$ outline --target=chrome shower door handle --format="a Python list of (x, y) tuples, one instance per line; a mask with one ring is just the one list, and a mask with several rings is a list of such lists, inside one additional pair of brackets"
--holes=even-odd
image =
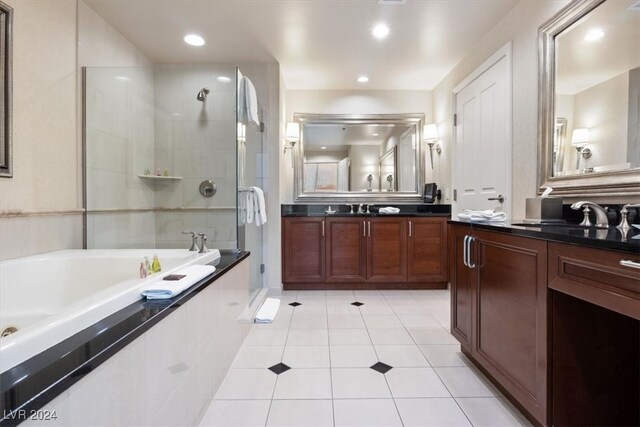
[(501, 194), (500, 194), (496, 197), (489, 198), (486, 200), (493, 201), (499, 201), (500, 204), (504, 203), (505, 199), (503, 195)]

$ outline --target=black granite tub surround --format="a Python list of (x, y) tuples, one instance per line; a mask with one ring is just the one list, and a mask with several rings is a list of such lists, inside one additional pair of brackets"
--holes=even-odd
[(550, 224), (522, 225), (525, 221), (483, 222), (475, 222), (453, 219), (448, 223), (469, 225), (473, 228), (507, 233), (515, 235), (573, 244), (603, 249), (640, 254), (640, 230), (633, 228), (625, 234), (612, 225), (607, 229), (600, 229), (593, 227), (580, 227), (577, 222), (568, 222), (561, 224)]
[[(284, 217), (327, 216), (325, 217), (338, 216), (440, 216), (449, 217), (451, 214), (451, 205), (445, 204), (386, 204), (382, 203), (369, 205), (369, 214), (357, 214), (357, 208), (359, 203), (349, 205), (354, 207), (354, 213), (350, 214), (350, 208), (346, 203), (338, 204), (285, 204), (281, 205), (281, 215)], [(389, 206), (399, 208), (400, 212), (397, 214), (382, 214), (378, 212), (380, 208)], [(336, 212), (332, 214), (325, 213), (329, 206)], [(366, 210), (368, 204), (364, 203), (364, 209)]]
[[(7, 371), (0, 375), (0, 415), (0, 426), (15, 426), (32, 416), (45, 417), (52, 414), (40, 413), (38, 410), (152, 327), (218, 279), (240, 262), (249, 256), (249, 252), (221, 251), (221, 258), (209, 264), (217, 267), (215, 272), (172, 299), (151, 301), (141, 300), (124, 308), (91, 326)], [(48, 421), (42, 418), (43, 424)]]

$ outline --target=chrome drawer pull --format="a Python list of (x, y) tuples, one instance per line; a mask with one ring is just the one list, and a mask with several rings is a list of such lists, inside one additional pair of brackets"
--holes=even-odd
[(476, 263), (472, 263), (471, 256), (471, 246), (475, 239), (473, 236), (469, 236), (469, 239), (467, 244), (468, 246), (467, 252), (468, 256), (468, 267), (472, 269), (476, 267)]
[(624, 266), (636, 269), (640, 269), (640, 263), (629, 260), (620, 260), (619, 264), (623, 266)]

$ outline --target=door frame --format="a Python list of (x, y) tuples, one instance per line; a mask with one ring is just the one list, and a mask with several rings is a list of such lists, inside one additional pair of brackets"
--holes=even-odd
[[(453, 116), (457, 111), (457, 95), (464, 89), (502, 59), (505, 58), (507, 62), (507, 92), (508, 96), (507, 117), (507, 133), (508, 141), (506, 149), (506, 159), (508, 159), (507, 176), (507, 180), (505, 194), (505, 202), (503, 206), (503, 210), (507, 215), (507, 219), (512, 219), (513, 200), (512, 181), (512, 168), (513, 162), (512, 155), (513, 133), (512, 129), (513, 109), (513, 95), (512, 76), (513, 72), (512, 55), (512, 41), (509, 41), (499, 49), (459, 83), (454, 88), (452, 94)], [(457, 189), (456, 140), (457, 142), (457, 127), (452, 119), (451, 143), (452, 147), (451, 182), (453, 190)], [(452, 216), (458, 213), (457, 201), (452, 199)]]

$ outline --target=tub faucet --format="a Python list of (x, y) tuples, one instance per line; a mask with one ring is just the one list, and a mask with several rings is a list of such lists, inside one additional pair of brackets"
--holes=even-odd
[(190, 246), (189, 251), (199, 251), (199, 248), (197, 243), (198, 237), (198, 236), (195, 232), (191, 231), (184, 231), (180, 234), (190, 234), (192, 239), (191, 248)]
[[(588, 226), (594, 226), (597, 228), (609, 228), (609, 221), (607, 216), (606, 209), (595, 203), (587, 201), (582, 201), (571, 204), (571, 208), (575, 210), (580, 210), (584, 205), (585, 209), (584, 211), (585, 213), (584, 219), (581, 225)], [(592, 209), (596, 215), (596, 225), (592, 224), (589, 219), (588, 214)]]
[(198, 236), (200, 237), (201, 241), (201, 243), (199, 252), (200, 254), (204, 253), (208, 253), (209, 251), (208, 247), (206, 246), (207, 238), (205, 233), (199, 233)]

